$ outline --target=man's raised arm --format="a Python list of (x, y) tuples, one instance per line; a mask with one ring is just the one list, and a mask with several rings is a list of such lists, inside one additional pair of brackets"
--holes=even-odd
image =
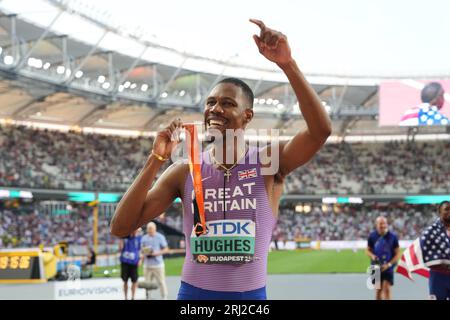
[(300, 110), (307, 124), (307, 130), (298, 132), (290, 141), (280, 146), (280, 173), (285, 175), (293, 170), (309, 161), (325, 142), (331, 133), (331, 121), (322, 104), (320, 99), (312, 87), (307, 81), (294, 60), (291, 55), (291, 51), (286, 36), (282, 33), (266, 27), (264, 23), (259, 20), (251, 19), (250, 21), (260, 27), (260, 36), (254, 35), (254, 39), (260, 53), (269, 60), (277, 64), (286, 75), (295, 93), (299, 103)]

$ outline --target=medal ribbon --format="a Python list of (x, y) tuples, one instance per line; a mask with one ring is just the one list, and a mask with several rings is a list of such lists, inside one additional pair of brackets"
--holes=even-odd
[(200, 145), (198, 141), (197, 130), (195, 124), (184, 124), (183, 126), (187, 132), (186, 140), (188, 153), (189, 167), (195, 193), (195, 197), (193, 201), (194, 213), (194, 230), (196, 235), (199, 236), (207, 233), (206, 222), (205, 223), (204, 203), (202, 182), (201, 169), (201, 158), (199, 149)]

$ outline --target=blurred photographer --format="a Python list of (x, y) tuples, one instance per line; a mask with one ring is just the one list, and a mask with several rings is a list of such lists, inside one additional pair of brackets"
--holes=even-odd
[(146, 282), (152, 282), (156, 281), (160, 289), (161, 297), (163, 300), (167, 300), (168, 296), (168, 292), (165, 277), (165, 267), (163, 257), (163, 255), (169, 251), (166, 238), (161, 233), (157, 232), (157, 228), (155, 223), (151, 222), (147, 224), (147, 234), (142, 237), (141, 246), (141, 254), (143, 255), (144, 265), (144, 276)]

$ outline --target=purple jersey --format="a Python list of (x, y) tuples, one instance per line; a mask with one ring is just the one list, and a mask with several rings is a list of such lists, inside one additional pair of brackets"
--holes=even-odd
[[(209, 227), (209, 234), (217, 233), (223, 241), (215, 244), (199, 241), (192, 233), (194, 221), (193, 208), (193, 183), (189, 173), (186, 177), (183, 202), (184, 213), (183, 230), (186, 237), (186, 256), (181, 280), (201, 289), (217, 291), (240, 292), (258, 289), (266, 285), (267, 267), (267, 258), (272, 234), (276, 221), (269, 203), (265, 185), (264, 178), (261, 174), (261, 166), (259, 161), (248, 161), (258, 157), (258, 148), (250, 146), (244, 161), (232, 169), (229, 181), (224, 176), (224, 171), (216, 169), (212, 163), (210, 154), (206, 151), (202, 153), (202, 164), (201, 169), (205, 209), (205, 219)], [(231, 263), (227, 263), (221, 260), (215, 264), (200, 263), (194, 260), (193, 253), (200, 248), (206, 250), (217, 250), (231, 257), (240, 250), (249, 255), (244, 257), (252, 260)], [(200, 236), (201, 240), (207, 241), (212, 238)], [(236, 236), (231, 232), (240, 233), (241, 237)]]

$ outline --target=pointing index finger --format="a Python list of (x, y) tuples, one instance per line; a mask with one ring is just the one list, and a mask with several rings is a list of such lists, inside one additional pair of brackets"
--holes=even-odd
[(265, 24), (260, 20), (254, 19), (249, 19), (249, 21), (255, 24), (261, 28), (259, 29), (263, 29), (262, 30), (266, 28)]

